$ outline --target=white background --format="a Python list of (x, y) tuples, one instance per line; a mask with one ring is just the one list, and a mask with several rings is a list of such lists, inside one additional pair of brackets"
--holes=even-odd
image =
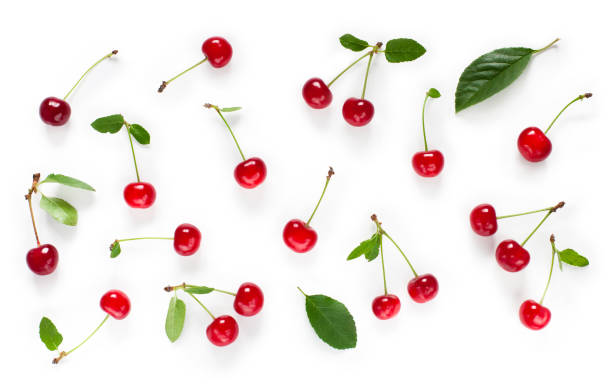
[[(609, 15), (598, 2), (518, 1), (495, 4), (490, 1), (433, 2), (349, 1), (267, 2), (135, 2), (109, 0), (102, 2), (62, 1), (9, 2), (2, 5), (2, 135), (1, 146), (3, 219), (1, 225), (3, 247), (0, 376), (13, 382), (204, 382), (330, 382), (335, 379), (428, 382), (602, 382), (610, 379), (607, 348), (611, 340), (609, 229), (610, 199), (610, 84)], [(254, 281), (265, 290), (265, 309), (255, 318), (238, 318), (241, 336), (227, 348), (212, 347), (203, 334), (209, 318), (188, 296), (186, 326), (180, 339), (171, 345), (163, 330), (169, 296), (161, 287), (185, 282), (235, 290), (242, 281)], [(301, 85), (313, 75), (330, 80), (358, 55), (341, 47), (336, 38), (348, 31), (373, 43), (397, 37), (412, 37), (427, 47), (427, 54), (413, 63), (388, 64), (381, 55), (374, 61), (366, 97), (376, 105), (374, 121), (362, 129), (348, 126), (340, 116), (343, 99), (360, 93), (366, 62), (333, 84), (334, 104), (322, 112), (309, 109), (301, 98)], [(555, 48), (535, 57), (520, 79), (490, 100), (455, 115), (453, 95), (461, 70), (482, 53), (506, 46), (542, 47), (558, 37), (562, 39)], [(25, 252), (35, 245), (24, 195), (35, 171), (64, 173), (85, 180), (97, 188), (96, 194), (45, 184), (46, 193), (67, 199), (80, 210), (78, 228), (59, 225), (35, 205), (41, 241), (54, 243), (60, 252), (60, 266), (52, 276), (34, 276), (25, 265)], [(392, 321), (378, 321), (370, 311), (371, 300), (383, 292), (379, 262), (344, 261), (352, 248), (374, 231), (369, 215), (377, 212), (385, 228), (403, 247), (419, 272), (437, 275), (441, 291), (435, 300), (422, 306), (409, 300), (405, 286), (412, 275), (399, 254), (386, 245), (390, 291), (402, 298), (402, 311)], [(476, 203), (491, 202), (501, 215), (548, 206), (562, 200), (568, 202), (527, 244), (533, 260), (525, 270), (514, 275), (499, 269), (493, 257), (495, 245), (506, 237), (521, 241), (540, 218), (536, 216), (502, 222), (494, 238), (477, 237), (470, 229), (467, 216)], [(325, 293), (344, 302), (355, 317), (359, 338), (356, 350), (335, 351), (319, 340), (309, 326), (297, 284), (310, 293)], [(115, 113), (144, 126), (152, 135), (150, 147), (136, 147), (142, 177), (156, 186), (159, 198), (151, 210), (139, 211), (128, 208), (122, 197), (123, 186), (135, 179), (126, 133), (102, 135), (88, 126), (95, 118)], [(37, 334), (40, 316), (50, 316), (64, 336), (64, 348), (72, 348), (104, 317), (97, 301), (108, 288), (123, 289), (132, 299), (132, 312), (124, 321), (109, 321), (91, 341), (56, 367)], [(549, 326), (538, 333), (521, 326), (516, 312), (523, 299), (538, 299), (544, 287), (550, 259), (548, 236), (554, 231), (560, 248), (573, 247), (591, 259), (589, 268), (555, 271), (546, 304), (553, 313)], [(245, 109), (228, 117), (247, 155), (263, 157), (268, 166), (268, 179), (256, 190), (242, 190), (232, 178), (239, 156), (225, 127), (214, 113), (200, 107), (206, 101)], [(551, 130), (554, 151), (543, 164), (527, 164), (516, 151), (516, 137), (527, 125), (545, 127), (566, 102), (588, 90), (595, 97), (571, 107)], [(329, 164), (337, 170), (313, 225), (320, 235), (316, 248), (308, 254), (293, 254), (280, 239), (284, 223), (294, 217), (306, 219), (319, 196)], [(170, 235), (182, 221), (198, 225), (204, 237), (200, 253), (186, 259), (175, 254), (169, 241), (126, 243), (119, 259), (110, 260), (107, 247), (116, 237)], [(421, 149), (420, 109), (424, 93), (430, 86), (440, 89), (442, 97), (427, 104), (429, 146), (442, 150), (447, 161), (442, 176), (430, 181), (416, 176), (409, 163), (413, 153)], [(38, 105), (45, 96), (63, 96), (89, 64), (114, 48), (120, 55), (94, 69), (69, 99), (73, 113), (68, 126), (47, 128), (38, 118)], [(201, 59), (200, 43), (211, 35), (225, 36), (235, 48), (231, 64), (219, 71), (205, 64), (157, 94), (158, 83)], [(203, 298), (216, 314), (232, 313), (231, 300), (220, 294)]]

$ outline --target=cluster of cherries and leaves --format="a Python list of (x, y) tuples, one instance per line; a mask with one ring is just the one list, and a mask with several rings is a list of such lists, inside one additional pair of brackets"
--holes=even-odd
[(358, 52), (369, 50), (353, 62), (327, 84), (321, 78), (311, 78), (304, 85), (302, 91), (303, 98), (309, 106), (315, 109), (321, 109), (330, 105), (333, 97), (330, 88), (333, 83), (357, 63), (368, 57), (368, 62), (360, 98), (352, 97), (346, 100), (342, 109), (343, 116), (347, 123), (353, 126), (363, 126), (369, 123), (374, 115), (374, 106), (370, 101), (365, 99), (365, 95), (369, 73), (373, 58), (380, 53), (384, 53), (388, 62), (393, 63), (412, 61), (420, 57), (426, 52), (425, 48), (413, 39), (403, 38), (393, 39), (387, 42), (383, 50), (383, 43), (379, 42), (373, 45), (350, 34), (345, 34), (339, 38), (341, 45), (350, 50)]
[(71, 204), (61, 198), (53, 197), (47, 197), (40, 189), (41, 185), (47, 183), (56, 183), (75, 188), (91, 191), (96, 191), (93, 187), (84, 182), (74, 178), (60, 174), (50, 174), (41, 181), (41, 177), (40, 173), (33, 174), (33, 182), (25, 197), (28, 203), (32, 223), (37, 247), (29, 250), (26, 256), (26, 262), (31, 271), (38, 275), (47, 275), (52, 273), (57, 267), (59, 260), (59, 254), (55, 246), (51, 244), (41, 244), (39, 237), (34, 215), (32, 203), (32, 195), (37, 193), (41, 194), (40, 207), (48, 213), (54, 219), (63, 224), (71, 226), (76, 226), (78, 221), (78, 212)]
[(404, 258), (415, 277), (409, 281), (407, 289), (410, 296), (416, 303), (424, 303), (429, 301), (436, 297), (439, 287), (437, 279), (431, 274), (418, 275), (408, 258), (398, 245), (388, 234), (383, 228), (376, 215), (372, 215), (371, 219), (376, 225), (376, 232), (368, 239), (360, 243), (349, 255), (347, 259), (352, 260), (358, 258), (363, 255), (369, 262), (375, 260), (380, 255), (384, 288), (384, 294), (375, 298), (372, 303), (372, 309), (375, 316), (383, 321), (392, 318), (398, 314), (401, 306), (400, 300), (395, 294), (388, 294), (386, 274), (382, 244), (382, 238), (385, 237), (392, 242)]
[(110, 246), (110, 258), (116, 258), (122, 252), (120, 244), (122, 242), (140, 240), (173, 240), (173, 245), (176, 253), (182, 256), (189, 256), (195, 254), (198, 250), (200, 246), (202, 237), (200, 230), (194, 225), (187, 223), (182, 223), (175, 230), (174, 237), (139, 237), (120, 239), (115, 240)]
[[(60, 351), (58, 356), (52, 360), (52, 364), (56, 364), (61, 360), (79, 348), (89, 340), (102, 326), (111, 317), (121, 320), (127, 317), (130, 311), (131, 305), (128, 296), (123, 292), (119, 290), (110, 290), (103, 295), (100, 301), (100, 306), (106, 315), (100, 324), (80, 343), (73, 348), (67, 351)], [(39, 327), (39, 334), (42, 341), (50, 351), (57, 351), (63, 340), (63, 336), (58, 331), (56, 327), (50, 319), (43, 317), (40, 322)]]
[(177, 295), (177, 291), (183, 291), (199, 304), (214, 320), (206, 327), (206, 335), (210, 342), (217, 346), (226, 346), (232, 343), (237, 339), (239, 331), (238, 323), (232, 316), (226, 315), (215, 317), (213, 314), (196, 296), (217, 292), (228, 295), (234, 296), (233, 306), (235, 311), (241, 316), (250, 317), (259, 313), (263, 307), (264, 301), (263, 293), (259, 286), (253, 283), (248, 282), (241, 284), (236, 293), (206, 286), (198, 285), (192, 285), (184, 283), (176, 286), (168, 286), (163, 289), (168, 292), (175, 292), (170, 301), (165, 323), (165, 329), (167, 337), (171, 342), (175, 342), (180, 336), (182, 332), (185, 320), (186, 308), (185, 304)]

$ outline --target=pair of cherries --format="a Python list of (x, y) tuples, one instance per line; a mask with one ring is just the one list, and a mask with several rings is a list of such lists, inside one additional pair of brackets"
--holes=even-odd
[[(418, 303), (424, 303), (430, 301), (437, 295), (439, 288), (437, 279), (431, 274), (425, 274), (423, 275), (419, 275), (410, 280), (407, 287), (408, 293), (412, 300)], [(394, 317), (399, 313), (401, 306), (400, 299), (395, 294), (387, 294), (376, 297), (372, 303), (372, 310), (375, 316), (383, 321)]]

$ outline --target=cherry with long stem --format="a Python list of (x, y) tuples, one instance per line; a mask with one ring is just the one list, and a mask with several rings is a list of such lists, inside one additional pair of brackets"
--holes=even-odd
[(52, 362), (54, 364), (58, 364), (60, 360), (67, 356), (75, 351), (88, 341), (92, 336), (96, 334), (98, 330), (102, 327), (109, 318), (111, 314), (107, 314), (104, 318), (102, 322), (80, 343), (77, 346), (66, 352), (63, 351), (59, 353), (59, 356), (53, 359)]
[(374, 57), (379, 51), (383, 44), (379, 42), (373, 47), (374, 48), (359, 59), (369, 56), (361, 94), (361, 98), (350, 98), (345, 101), (342, 110), (343, 116), (346, 122), (353, 126), (359, 127), (368, 124), (372, 119), (374, 115), (374, 107), (372, 103), (365, 99), (365, 94), (372, 62)]
[(438, 150), (429, 150), (426, 136), (425, 123), (425, 107), (429, 98), (436, 98), (440, 97), (439, 91), (434, 88), (430, 88), (426, 93), (422, 108), (422, 129), (425, 151), (420, 151), (414, 154), (412, 160), (412, 164), (413, 168), (418, 175), (429, 178), (437, 176), (442, 170), (444, 166), (444, 155)]
[(200, 246), (202, 236), (201, 233), (197, 227), (188, 223), (184, 223), (177, 226), (174, 233), (174, 237), (163, 237), (159, 236), (145, 237), (139, 237), (120, 239), (115, 240), (110, 246), (111, 258), (117, 257), (121, 253), (120, 242), (142, 240), (173, 240), (174, 249), (180, 256), (190, 256), (197, 252)]

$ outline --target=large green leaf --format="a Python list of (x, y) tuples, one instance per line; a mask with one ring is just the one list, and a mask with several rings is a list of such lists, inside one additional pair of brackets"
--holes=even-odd
[(57, 183), (72, 187), (92, 191), (96, 191), (93, 187), (86, 183), (77, 179), (67, 176), (59, 174), (49, 174), (44, 180), (39, 183), (39, 185), (45, 183)]
[(51, 320), (46, 317), (43, 317), (40, 322), (39, 327), (39, 333), (41, 341), (44, 343), (49, 350), (54, 351), (58, 349), (63, 340), (63, 336), (59, 333), (56, 327)]
[(170, 301), (165, 324), (165, 329), (167, 336), (171, 342), (175, 342), (180, 336), (183, 329), (186, 309), (185, 304), (183, 301), (174, 296)]
[(399, 38), (388, 41), (384, 49), (386, 58), (388, 62), (395, 63), (410, 61), (414, 60), (425, 54), (426, 50), (421, 44), (412, 39), (403, 38)]
[(338, 349), (344, 349), (355, 348), (357, 341), (357, 336), (355, 323), (352, 316), (344, 304), (330, 297), (323, 295), (308, 295), (305, 302), (306, 312), (310, 323), (319, 338), (332, 347)]
[(339, 39), (342, 46), (353, 51), (357, 52), (361, 51), (365, 49), (369, 46), (368, 42), (360, 39), (350, 34), (343, 34)]
[(73, 226), (77, 225), (78, 219), (78, 214), (75, 208), (67, 202), (59, 198), (53, 197), (48, 198), (42, 194), (40, 202), (40, 207), (50, 214), (53, 218), (63, 224)]
[(110, 134), (117, 133), (121, 129), (125, 122), (123, 115), (118, 114), (108, 116), (99, 118), (90, 124), (93, 128), (102, 133), (112, 133)]
[(351, 260), (359, 257), (363, 254), (368, 261), (376, 259), (378, 255), (382, 239), (381, 235), (379, 233), (375, 233), (371, 238), (364, 241), (359, 244), (348, 256), (347, 260)]
[(589, 265), (588, 259), (581, 255), (573, 249), (566, 249), (558, 252), (560, 260), (567, 264), (574, 266), (583, 267)]
[(141, 144), (145, 145), (150, 144), (150, 135), (147, 130), (142, 127), (141, 125), (137, 124), (130, 124), (129, 127), (129, 131), (132, 136)]

